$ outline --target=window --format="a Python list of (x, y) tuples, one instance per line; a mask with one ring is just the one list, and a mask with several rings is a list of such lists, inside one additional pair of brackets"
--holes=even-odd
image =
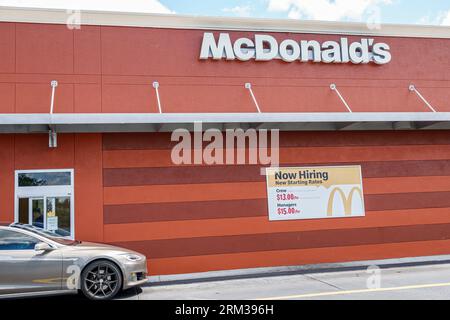
[(71, 172), (32, 172), (30, 173), (20, 173), (18, 176), (18, 187), (28, 187), (49, 186), (71, 186)]
[(15, 221), (20, 223), (32, 225), (32, 226), (56, 233), (60, 236), (74, 238), (74, 206), (73, 189), (74, 173), (72, 168), (65, 170), (46, 170), (16, 171), (16, 184)]
[(0, 230), (0, 251), (5, 250), (34, 250), (36, 244), (40, 242), (39, 240), (33, 237), (18, 232), (7, 230)]

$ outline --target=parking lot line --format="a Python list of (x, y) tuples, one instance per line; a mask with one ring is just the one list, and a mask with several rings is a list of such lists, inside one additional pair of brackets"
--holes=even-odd
[(309, 298), (329, 296), (344, 295), (363, 293), (371, 293), (393, 291), (408, 290), (428, 288), (443, 287), (450, 286), (450, 281), (445, 283), (426, 284), (420, 285), (415, 285), (394, 287), (384, 288), (366, 289), (352, 290), (334, 291), (317, 293), (307, 294), (303, 294), (286, 296), (272, 297), (256, 299), (257, 300), (281, 300), (296, 299)]

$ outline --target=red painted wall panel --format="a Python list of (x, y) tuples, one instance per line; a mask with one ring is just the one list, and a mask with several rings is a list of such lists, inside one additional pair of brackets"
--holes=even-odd
[(432, 88), (427, 87), (425, 88), (421, 88), (421, 92), (427, 99), (434, 108), (439, 112), (450, 112), (450, 91), (448, 87)]
[(15, 148), (14, 152), (15, 166), (15, 170), (36, 169), (67, 169), (73, 167), (74, 160), (74, 134), (58, 134), (58, 148), (48, 148), (48, 134), (35, 134), (31, 135), (25, 134), (17, 134), (15, 137)]
[(160, 90), (163, 112), (172, 113), (190, 113), (194, 112), (205, 113), (248, 112), (250, 113), (257, 112), (254, 104), (248, 92), (242, 89), (243, 86), (236, 85), (232, 86), (184, 85), (165, 86), (163, 81)]
[[(413, 82), (433, 104), (438, 111), (450, 111), (449, 98), (450, 78), (449, 39), (376, 37), (377, 41), (382, 41), (391, 45), (392, 61), (386, 65), (323, 64), (294, 62), (289, 64), (276, 59), (269, 62), (211, 61), (200, 61), (199, 56), (202, 38), (204, 31), (171, 29), (95, 26), (83, 26), (79, 29), (71, 30), (62, 25), (11, 23), (0, 23), (0, 82), (7, 87), (0, 88), (0, 100), (8, 102), (0, 105), (0, 113), (48, 112), (51, 79), (61, 82), (56, 94), (55, 112), (111, 112), (116, 113), (157, 112), (156, 98), (151, 82), (159, 81), (164, 112), (253, 112), (255, 108), (243, 84), (251, 81), (262, 111), (271, 112), (333, 112), (346, 111), (335, 94), (329, 90), (330, 83), (336, 83), (354, 111), (419, 112), (430, 112), (417, 97), (406, 89)], [(341, 36), (285, 33), (269, 33), (281, 41), (288, 38), (299, 40), (339, 40)], [(243, 36), (252, 37), (255, 32), (230, 32), (232, 40)], [(11, 89), (16, 86), (15, 103), (11, 97)], [(362, 37), (350, 36), (350, 40), (358, 41)]]
[(75, 181), (75, 232), (78, 239), (101, 242), (103, 241), (103, 223), (102, 170), (102, 141), (101, 134), (77, 134), (74, 138), (74, 147), (75, 151), (74, 155)]
[(15, 31), (16, 25), (13, 23), (0, 23), (0, 73), (15, 73), (15, 63), (16, 59), (15, 54), (15, 42), (16, 44)]
[(48, 135), (44, 134), (0, 134), (0, 222), (14, 222), (14, 180), (15, 170), (73, 169), (75, 173), (75, 206), (75, 232), (77, 238), (87, 241), (103, 242), (103, 221), (102, 172), (102, 134), (58, 134), (58, 147), (53, 149), (48, 148)]
[(428, 112), (430, 111), (426, 105), (414, 94), (409, 91), (408, 86), (403, 87), (399, 86), (393, 88), (385, 87), (370, 88), (364, 87), (353, 86), (351, 87), (341, 87), (340, 91), (354, 112)]
[(14, 113), (15, 111), (15, 91), (16, 89), (14, 84), (10, 83), (0, 83), (0, 98), (1, 96), (0, 105), (0, 112), (9, 113)]
[(74, 50), (73, 54), (74, 58), (74, 73), (79, 74), (101, 74), (101, 28), (92, 26), (83, 26), (82, 29), (74, 29), (73, 33), (74, 35)]
[(102, 113), (102, 92), (100, 84), (74, 84), (74, 113)]
[(105, 84), (102, 88), (102, 111), (105, 113), (121, 113), (124, 109), (129, 110), (126, 112), (135, 113), (155, 113), (159, 111), (156, 102), (156, 96), (153, 88), (149, 85), (119, 84)]
[(14, 135), (0, 135), (0, 222), (9, 222), (13, 221), (14, 217)]
[(16, 72), (21, 73), (43, 73), (70, 74), (74, 72), (74, 57), (73, 52), (74, 48), (73, 43), (73, 31), (69, 30), (65, 25), (27, 24), (16, 24), (16, 65), (17, 63)]
[[(42, 83), (43, 84), (18, 84), (16, 87), (16, 113), (50, 113), (51, 91), (50, 85)], [(73, 105), (74, 101), (74, 85), (61, 83), (57, 86), (57, 91), (55, 95), (54, 110), (55, 113), (73, 113), (74, 109)]]

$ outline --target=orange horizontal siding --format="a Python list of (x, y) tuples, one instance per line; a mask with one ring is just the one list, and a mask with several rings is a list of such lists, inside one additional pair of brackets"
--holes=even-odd
[(356, 246), (348, 247), (335, 247), (308, 249), (272, 251), (196, 256), (154, 259), (148, 261), (148, 266), (150, 275), (161, 275), (238, 269), (313, 264), (369, 260), (426, 256), (446, 254), (450, 254), (450, 240), (442, 240), (438, 241), (425, 241)]
[[(226, 183), (204, 184), (168, 185), (135, 186), (117, 187), (104, 187), (104, 205), (110, 205), (122, 204), (155, 203), (189, 202), (202, 201), (237, 200), (248, 199), (265, 199), (267, 195), (265, 182), (247, 182), (243, 183)], [(447, 177), (410, 177), (376, 178), (364, 179), (363, 184), (365, 194), (381, 194), (400, 193), (423, 192), (438, 192), (450, 190), (450, 179)]]
[(103, 168), (123, 168), (146, 167), (168, 167), (174, 165), (171, 159), (171, 150), (115, 150), (111, 151), (103, 151)]
[[(385, 146), (343, 147), (305, 147), (299, 148), (295, 147), (285, 148), (280, 148), (280, 162), (284, 164), (304, 162), (305, 163), (326, 163), (331, 161), (335, 163), (375, 161), (427, 160), (435, 160), (450, 159), (450, 145), (409, 145), (405, 146)], [(146, 167), (165, 167), (176, 166), (172, 163), (171, 156), (171, 150), (115, 150), (113, 151), (103, 151), (103, 162), (104, 168), (123, 168)]]
[(265, 183), (233, 183), (213, 184), (159, 185), (152, 186), (108, 187), (104, 187), (104, 205), (144, 203), (192, 202), (197, 201), (230, 200), (253, 199), (265, 198), (266, 194)]
[(398, 226), (437, 224), (450, 222), (450, 208), (435, 208), (431, 209), (399, 210), (378, 212), (368, 212), (366, 217), (344, 218), (313, 220), (304, 220), (269, 222), (267, 217), (234, 218), (228, 219), (195, 220), (181, 221), (159, 222), (104, 225), (104, 241), (109, 242), (119, 242), (187, 238), (252, 234), (321, 230), (344, 229), (375, 227)]
[(443, 176), (424, 176), (420, 177), (401, 177), (377, 178), (363, 179), (363, 186), (365, 194), (384, 194), (399, 193), (430, 192), (441, 192), (450, 190), (450, 181), (449, 177)]

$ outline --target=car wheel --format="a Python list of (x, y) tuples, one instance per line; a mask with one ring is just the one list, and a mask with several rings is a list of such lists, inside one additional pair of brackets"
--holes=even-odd
[(88, 265), (83, 271), (81, 277), (81, 288), (82, 292), (88, 299), (95, 300), (106, 300), (111, 299), (116, 296), (121, 289), (122, 285), (122, 274), (118, 267), (112, 262), (105, 260), (96, 261)]

